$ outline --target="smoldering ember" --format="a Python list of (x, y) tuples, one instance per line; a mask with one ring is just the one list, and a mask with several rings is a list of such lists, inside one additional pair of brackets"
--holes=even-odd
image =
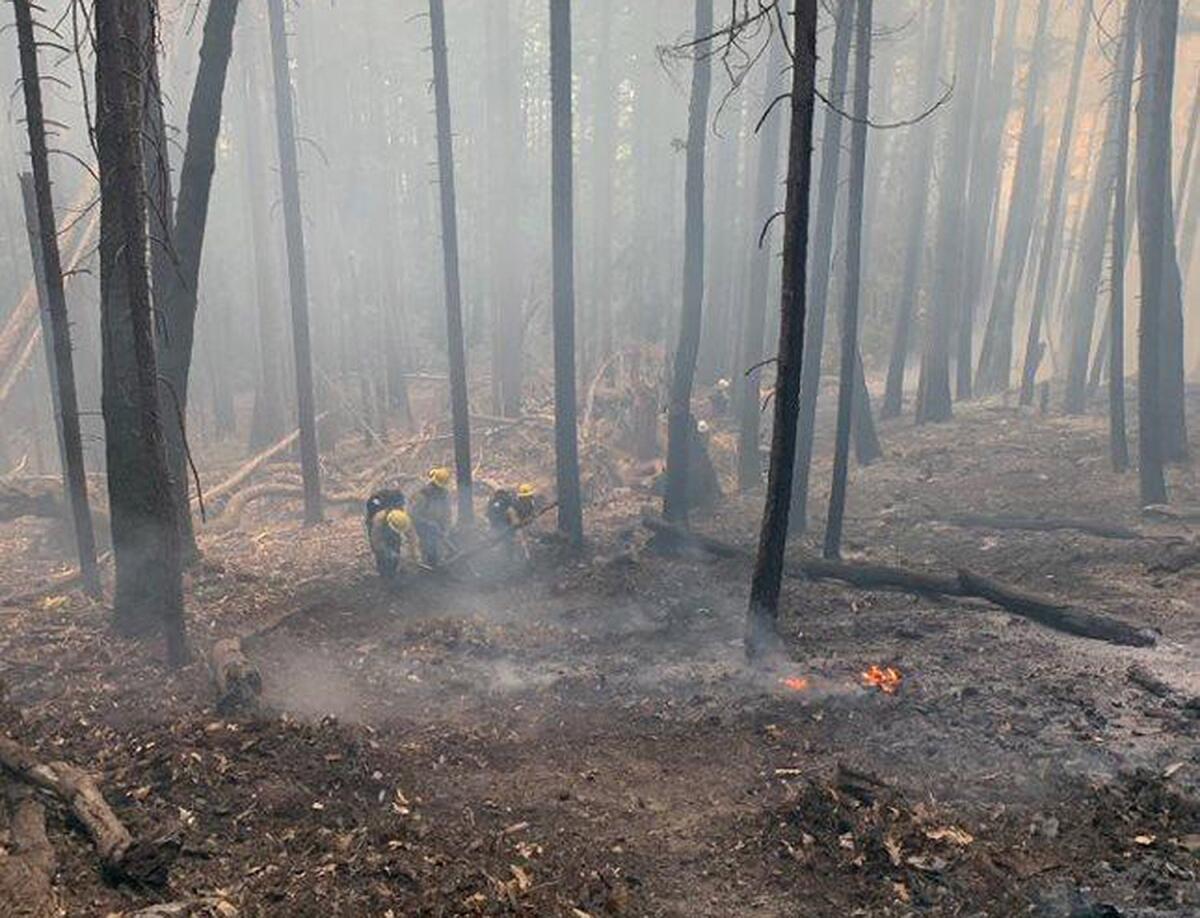
[(349, 916), (1167, 918), (1200, 912), (1200, 349), (1200, 0), (5, 0), (0, 6), (0, 76), (9, 90), (0, 131), (0, 916), (135, 918)]

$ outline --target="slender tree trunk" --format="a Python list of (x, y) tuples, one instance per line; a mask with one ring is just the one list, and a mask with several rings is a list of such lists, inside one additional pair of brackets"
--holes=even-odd
[[(1182, 209), (1196, 168), (1196, 160), (1195, 151), (1197, 138), (1200, 133), (1200, 77), (1198, 77), (1196, 89), (1193, 95), (1193, 100), (1191, 104), (1187, 136), (1180, 164), (1180, 173), (1176, 186), (1177, 190), (1175, 202), (1178, 208)], [(1177, 210), (1176, 217), (1178, 222), (1179, 214)]]
[(831, 559), (840, 557), (847, 485), (852, 414), (855, 398), (856, 369), (862, 370), (858, 354), (858, 333), (864, 198), (866, 177), (867, 123), (869, 116), (871, 47), (873, 10), (872, 0), (857, 0), (855, 63), (854, 121), (851, 128), (850, 170), (846, 252), (846, 279), (841, 328), (841, 361), (833, 476), (824, 545), (824, 557)]
[(594, 11), (599, 20), (598, 44), (593, 99), (595, 172), (592, 185), (593, 195), (592, 215), (595, 229), (593, 242), (592, 285), (594, 308), (594, 341), (597, 367), (608, 359), (613, 347), (612, 310), (612, 262), (614, 206), (614, 167), (616, 155), (616, 121), (619, 102), (612, 76), (614, 3), (603, 3)]
[[(761, 359), (772, 263), (769, 233), (753, 251), (749, 267), (750, 283), (741, 337), (742, 352), (735, 384), (739, 436), (738, 443), (738, 486), (744, 491), (761, 483), (761, 461), (759, 443), (760, 395)], [(754, 220), (749, 229), (756, 242), (775, 211), (780, 174), (780, 141), (782, 134), (782, 117), (771, 111), (762, 127), (759, 142), (755, 198)], [(783, 40), (772, 40), (766, 66), (764, 104), (769, 106), (783, 92), (786, 54)]]
[(1136, 34), (1141, 0), (1130, 0), (1125, 7), (1123, 33), (1126, 37), (1122, 49), (1116, 91), (1118, 95), (1117, 168), (1112, 225), (1111, 301), (1109, 323), (1109, 387), (1110, 455), (1114, 471), (1125, 472), (1129, 466), (1124, 389), (1125, 307), (1126, 230), (1132, 95), (1138, 45), (1131, 37)]
[[(884, 400), (881, 412), (883, 418), (899, 417), (903, 407), (903, 392), (911, 341), (911, 331), (916, 312), (922, 263), (926, 244), (925, 231), (928, 222), (930, 181), (933, 171), (934, 126), (920, 123), (910, 130), (919, 133), (909, 171), (910, 211), (912, 222), (906, 237), (904, 272), (898, 305)], [(938, 69), (944, 32), (945, 0), (935, 0), (926, 19), (922, 58), (924, 65), (920, 99), (925, 100), (935, 98), (938, 81)]]
[(553, 292), (553, 329), (554, 351), (556, 475), (558, 496), (558, 529), (576, 546), (583, 544), (582, 497), (579, 474), (575, 350), (575, 318), (572, 104), (572, 40), (570, 0), (550, 0), (551, 113)]
[(35, 263), (40, 254), (41, 271), (46, 293), (46, 311), (48, 315), (47, 363), (62, 457), (64, 488), (72, 515), (77, 552), (84, 589), (93, 597), (100, 596), (100, 584), (82, 445), (74, 366), (57, 230), (52, 197), (36, 41), (31, 0), (14, 0), (27, 128), (33, 173), (29, 186), (32, 193), (37, 227)]
[(1084, 0), (1081, 6), (1065, 113), (1059, 140), (1056, 162), (1038, 267), (1029, 326), (1026, 338), (1020, 393), (1020, 405), (1032, 405), (1038, 365), (1045, 347), (1041, 339), (1048, 298), (1053, 292), (1053, 280), (1062, 249), (1062, 233), (1066, 185), (1074, 139), (1074, 129), (1083, 67), (1092, 17), (1092, 0)]
[(816, 83), (816, 48), (817, 0), (799, 0), (795, 3), (790, 125), (784, 235), (784, 254), (776, 396), (774, 400), (774, 423), (767, 491), (750, 594), (745, 635), (745, 650), (750, 659), (760, 658), (778, 643), (777, 620), (785, 550), (792, 502), (790, 493), (796, 455), (796, 438), (805, 332), (807, 281), (809, 203), (812, 166), (813, 121)]
[(283, 0), (268, 0), (268, 8), (277, 137), (287, 255), (298, 416), (300, 455), (303, 484), (306, 525), (321, 523), (323, 516), (309, 321), (308, 283), (293, 108), (293, 102)]
[(463, 328), (459, 258), (456, 196), (444, 6), (444, 0), (429, 0), (432, 41), (442, 233), (452, 418), (453, 422), (459, 523), (473, 520), (471, 456), (469, 420), (469, 401)]
[(110, 508), (116, 577), (114, 616), (120, 634), (146, 634), (158, 624), (166, 633), (169, 662), (178, 666), (188, 659), (183, 609), (180, 541), (160, 415), (157, 359), (154, 339), (147, 245), (145, 182), (141, 130), (147, 65), (154, 51), (142, 26), (141, 0), (116, 0), (94, 7), (96, 43), (97, 141), (101, 186), (101, 243), (102, 333), (104, 344), (103, 399)]
[[(816, 408), (820, 386), (825, 326), (829, 296), (834, 227), (837, 210), (839, 169), (841, 160), (842, 119), (836, 112), (828, 111), (824, 123), (816, 216), (811, 243), (812, 259), (806, 310), (805, 350), (802, 367), (795, 481), (791, 493), (792, 505), (789, 517), (793, 532), (803, 532), (807, 527), (807, 510), (815, 433)], [(846, 87), (854, 19), (854, 0), (839, 0), (835, 11), (836, 23), (827, 96), (835, 105), (841, 106)]]
[(709, 37), (713, 30), (713, 0), (695, 0), (695, 44), (692, 49), (695, 56), (689, 110), (685, 198), (684, 289), (678, 343), (675, 353), (668, 418), (668, 444), (663, 514), (668, 522), (686, 524), (688, 516), (689, 488), (688, 474), (694, 433), (690, 405), (700, 341), (704, 290), (704, 239), (705, 145), (712, 72)]
[(1164, 468), (1164, 448), (1162, 406), (1162, 321), (1167, 293), (1166, 275), (1171, 133), (1171, 100), (1174, 72), (1174, 42), (1179, 12), (1177, 0), (1155, 0), (1146, 6), (1143, 27), (1143, 72), (1137, 109), (1139, 244), (1141, 263), (1141, 318), (1139, 334), (1139, 439), (1140, 493), (1142, 505), (1166, 503), (1167, 496)]

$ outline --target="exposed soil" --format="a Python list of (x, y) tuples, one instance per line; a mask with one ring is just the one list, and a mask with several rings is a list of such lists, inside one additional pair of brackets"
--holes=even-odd
[[(173, 674), (158, 663), (159, 649), (112, 639), (103, 610), (75, 593), (0, 611), (0, 657), (11, 703), (25, 716), (12, 730), (47, 758), (74, 760), (99, 775), (113, 808), (138, 831), (179, 823), (185, 844), (166, 890), (106, 885), (86, 839), (51, 806), (49, 831), (62, 863), (54, 886), (67, 915), (126, 913), (160, 901), (193, 901), (195, 914), (240, 915), (912, 915), (1179, 916), (1200, 914), (1200, 715), (1186, 700), (1200, 696), (1200, 565), (1169, 573), (1152, 570), (1187, 526), (1138, 515), (1135, 478), (1109, 472), (1101, 420), (1041, 418), (990, 402), (966, 408), (945, 428), (884, 427), (886, 459), (851, 476), (847, 555), (949, 573), (960, 566), (1162, 631), (1157, 647), (1137, 650), (1064, 636), (977, 601), (935, 600), (792, 580), (785, 589), (787, 659), (764, 671), (745, 667), (740, 641), (749, 566), (741, 561), (655, 555), (637, 521), (652, 494), (635, 486), (608, 491), (589, 518), (591, 546), (574, 558), (542, 526), (530, 568), (485, 584), (427, 574), (390, 590), (374, 576), (357, 516), (303, 531), (290, 504), (257, 504), (236, 530), (202, 537), (205, 559), (188, 588), (196, 645), (289, 618), (249, 648), (264, 675), (268, 713), (246, 718), (218, 717), (202, 662)], [(962, 529), (938, 520), (966, 512), (1071, 516), (1131, 526), (1157, 540), (1119, 541), (1079, 534)], [(3, 527), (1, 593), (36, 583), (53, 569), (35, 543), (43, 530), (28, 521)], [(753, 545), (762, 495), (732, 496), (695, 528), (734, 543)], [(871, 664), (896, 667), (904, 678), (895, 695), (864, 685), (860, 674)], [(1162, 678), (1176, 694), (1162, 699), (1126, 678), (1135, 662)], [(1171, 482), (1178, 503), (1200, 506), (1200, 484), (1184, 469)], [(523, 435), (533, 472), (542, 431)], [(715, 434), (719, 461), (729, 435)]]

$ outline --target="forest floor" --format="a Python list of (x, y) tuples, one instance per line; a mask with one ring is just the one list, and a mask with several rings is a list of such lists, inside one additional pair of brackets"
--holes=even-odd
[[(787, 659), (768, 672), (746, 667), (740, 641), (750, 564), (740, 560), (663, 556), (649, 550), (638, 519), (653, 495), (636, 487), (614, 490), (589, 514), (589, 547), (570, 556), (542, 522), (529, 569), (485, 584), (428, 575), (391, 589), (375, 577), (356, 512), (305, 531), (292, 504), (260, 504), (234, 531), (201, 535), (205, 562), (190, 575), (189, 600), (195, 644), (281, 622), (249, 648), (264, 677), (264, 714), (239, 719), (217, 715), (203, 662), (172, 674), (153, 648), (111, 638), (103, 609), (74, 592), (0, 610), (0, 658), (11, 704), (24, 713), (12, 731), (46, 758), (69, 759), (96, 773), (117, 813), (138, 831), (178, 822), (185, 844), (166, 890), (106, 886), (87, 840), (51, 808), (51, 835), (61, 862), (55, 889), (66, 915), (122, 915), (158, 902), (192, 902), (193, 914), (235, 915), (890, 916), (1179, 916), (1200, 914), (1200, 712), (1185, 701), (1200, 696), (1200, 564), (1171, 574), (1155, 568), (1173, 550), (1160, 537), (1191, 538), (1185, 524), (1141, 517), (1134, 475), (1111, 474), (1102, 419), (1043, 417), (987, 401), (958, 409), (955, 424), (915, 429), (905, 420), (883, 426), (885, 459), (851, 474), (846, 556), (948, 573), (961, 566), (1162, 632), (1156, 647), (1136, 650), (1064, 635), (985, 604), (789, 579), (783, 596)], [(990, 531), (952, 527), (944, 518), (963, 513), (1067, 516), (1130, 526), (1155, 539), (1112, 540), (1071, 532)], [(0, 595), (49, 576), (33, 524), (6, 524), (0, 544)], [(695, 516), (695, 529), (745, 547), (755, 544), (762, 493), (727, 497), (714, 513)], [(897, 668), (904, 678), (894, 695), (862, 684), (871, 664)], [(1186, 468), (1172, 473), (1173, 498), (1200, 507), (1200, 481)], [(1161, 699), (1127, 678), (1133, 663), (1153, 672), (1177, 693)], [(815, 476), (813, 518), (827, 489), (828, 463)], [(547, 452), (527, 472), (545, 477)]]

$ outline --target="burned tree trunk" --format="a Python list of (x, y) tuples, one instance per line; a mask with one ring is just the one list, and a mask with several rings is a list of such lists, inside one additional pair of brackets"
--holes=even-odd
[[(741, 357), (736, 392), (736, 409), (738, 424), (738, 484), (742, 490), (757, 486), (761, 480), (761, 462), (759, 442), (760, 396), (761, 357), (763, 346), (771, 265), (770, 237), (766, 236), (753, 252), (749, 267), (750, 283), (741, 332)], [(757, 168), (753, 234), (763, 232), (776, 207), (780, 167), (781, 118), (771, 111), (762, 127)], [(782, 41), (773, 41), (767, 58), (764, 103), (769, 106), (782, 92), (784, 85), (785, 48)]]
[(856, 371), (861, 369), (858, 353), (858, 334), (864, 199), (867, 149), (867, 121), (869, 117), (871, 48), (873, 9), (873, 0), (857, 0), (857, 19), (855, 32), (854, 119), (851, 129), (851, 141), (846, 253), (846, 279), (841, 327), (841, 359), (833, 476), (824, 545), (824, 556), (829, 559), (839, 558), (845, 507), (852, 414), (855, 398)]
[(686, 523), (688, 516), (688, 472), (693, 423), (690, 406), (700, 342), (704, 289), (704, 239), (705, 145), (712, 72), (709, 50), (713, 21), (713, 0), (695, 0), (694, 55), (688, 126), (685, 201), (685, 237), (683, 295), (678, 344), (675, 352), (668, 416), (668, 440), (663, 515), (669, 522)]
[[(817, 210), (811, 243), (812, 259), (806, 306), (805, 350), (802, 363), (795, 479), (791, 492), (790, 524), (794, 532), (803, 532), (807, 527), (807, 510), (810, 475), (814, 445), (816, 407), (820, 385), (834, 228), (837, 209), (839, 169), (841, 158), (842, 118), (835, 112), (830, 110), (826, 117), (822, 141)], [(840, 0), (836, 9), (836, 24), (827, 97), (836, 105), (840, 106), (845, 93), (854, 20), (854, 0)]]
[(96, 133), (101, 185), (101, 312), (103, 343), (103, 398), (109, 495), (116, 576), (114, 613), (117, 631), (131, 635), (145, 634), (158, 627), (165, 629), (169, 661), (178, 666), (188, 659), (184, 621), (179, 530), (169, 475), (161, 418), (148, 263), (144, 173), (140, 137), (146, 63), (153, 51), (146, 42), (138, 0), (117, 0), (95, 7), (97, 108)]
[(293, 108), (293, 102), (283, 0), (267, 0), (274, 90), (275, 110), (290, 295), (301, 466), (304, 484), (305, 524), (316, 525), (323, 518), (309, 322), (308, 283)]
[(809, 202), (811, 179), (813, 122), (815, 95), (817, 0), (797, 0), (794, 10), (793, 60), (784, 237), (784, 255), (776, 397), (774, 401), (774, 424), (767, 492), (752, 581), (745, 633), (745, 650), (750, 659), (760, 658), (778, 642), (777, 619), (791, 504), (791, 490), (795, 459), (800, 380), (804, 350), (807, 279)]
[(1179, 11), (1178, 0), (1161, 0), (1146, 6), (1143, 25), (1143, 75), (1137, 109), (1138, 215), (1142, 305), (1139, 338), (1139, 436), (1140, 490), (1142, 505), (1167, 503), (1167, 494), (1163, 466), (1164, 448), (1162, 328), (1168, 290), (1166, 277), (1170, 223), (1169, 198), (1171, 131), (1171, 101), (1174, 77), (1175, 40)]
[(469, 404), (462, 312), (458, 238), (457, 211), (444, 5), (444, 0), (429, 0), (432, 39), (433, 79), (437, 127), (437, 140), (448, 351), (459, 523), (473, 520)]
[(570, 0), (550, 0), (552, 211), (554, 374), (555, 386), (555, 443), (558, 502), (558, 528), (575, 546), (583, 543), (582, 497), (579, 473), (576, 389), (575, 339), (574, 227), (572, 112), (572, 40)]
[(1137, 45), (1130, 37), (1136, 34), (1140, 3), (1135, 0), (1129, 0), (1125, 11), (1123, 32), (1127, 38), (1123, 45), (1118, 74), (1118, 107), (1116, 184), (1112, 222), (1112, 254), (1110, 292), (1111, 300), (1109, 322), (1109, 402), (1110, 456), (1114, 471), (1125, 472), (1129, 466), (1124, 390), (1125, 314), (1126, 225), (1128, 196), (1129, 150), (1132, 96)]
[(32, 189), (37, 219), (37, 253), (41, 258), (41, 272), (47, 296), (46, 306), (50, 336), (46, 342), (48, 363), (62, 454), (65, 490), (71, 510), (82, 582), (89, 595), (98, 596), (100, 591), (95, 539), (89, 505), (70, 332), (63, 282), (63, 275), (51, 189), (40, 79), (31, 0), (14, 0), (22, 75), (22, 82), (33, 173)]
[(1083, 66), (1092, 16), (1092, 0), (1085, 0), (1081, 8), (1067, 99), (1067, 105), (1059, 139), (1057, 156), (1035, 285), (1029, 326), (1025, 344), (1019, 404), (1032, 405), (1038, 366), (1044, 346), (1041, 340), (1048, 299), (1052, 293), (1062, 242), (1065, 194)]
[(937, 276), (934, 288), (934, 304), (927, 318), (916, 413), (917, 423), (947, 422), (952, 416), (950, 377), (950, 339), (956, 313), (962, 310), (964, 243), (962, 229), (965, 223), (965, 200), (970, 160), (972, 127), (974, 122), (976, 81), (968, 77), (979, 58), (980, 23), (971, 4), (964, 4), (960, 6), (956, 29), (956, 71), (959, 76), (959, 87), (953, 101), (954, 110), (946, 132), (946, 160), (939, 190), (939, 215), (937, 231)]
[[(928, 221), (930, 180), (933, 172), (933, 151), (935, 131), (931, 125), (919, 124), (909, 130), (921, 132), (911, 160), (908, 186), (912, 204), (910, 211), (912, 221), (906, 242), (903, 280), (899, 299), (881, 418), (899, 417), (903, 407), (903, 393), (924, 250), (926, 245), (925, 230)], [(933, 98), (937, 89), (939, 60), (943, 42), (945, 1), (936, 0), (926, 19), (922, 58), (924, 65), (921, 87), (924, 100)]]

